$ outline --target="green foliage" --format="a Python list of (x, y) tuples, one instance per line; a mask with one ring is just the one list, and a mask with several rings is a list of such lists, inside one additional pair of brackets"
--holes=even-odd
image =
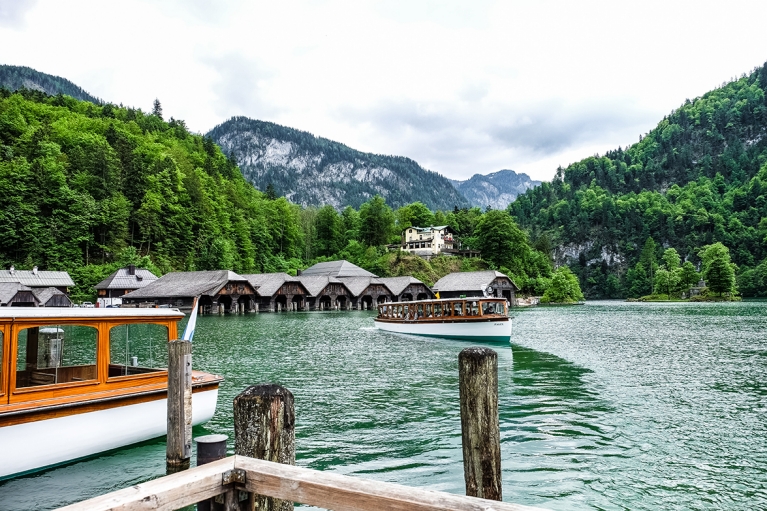
[(394, 215), (391, 209), (386, 203), (385, 199), (379, 195), (377, 195), (371, 199), (360, 207), (359, 216), (360, 220), (359, 235), (359, 240), (370, 246), (380, 246), (388, 244), (394, 233)]
[(712, 292), (717, 293), (721, 296), (724, 294), (735, 294), (737, 291), (735, 277), (736, 264), (731, 263), (729, 249), (721, 243), (717, 243), (704, 247), (699, 253), (702, 263), (702, 273), (703, 277), (707, 282), (708, 287)]
[(577, 278), (567, 266), (561, 266), (554, 271), (550, 285), (541, 298), (541, 303), (572, 303), (584, 300), (584, 296), (582, 292)]
[[(742, 272), (752, 271), (767, 258), (767, 131), (767, 68), (767, 63), (747, 75), (683, 105), (664, 119), (636, 144), (582, 160), (558, 171), (554, 180), (528, 191), (508, 207), (520, 226), (536, 237), (545, 232), (551, 235), (553, 244), (584, 247), (581, 261), (568, 260), (589, 296), (607, 296), (606, 274), (622, 278), (624, 291), (631, 296), (643, 296), (631, 291), (640, 288), (636, 264), (641, 261), (648, 278), (657, 270), (651, 259), (658, 259), (657, 246), (673, 247), (683, 261), (699, 264), (698, 248), (719, 242), (730, 248), (732, 260)], [(766, 293), (749, 272), (747, 291), (749, 295)], [(653, 250), (645, 250), (648, 238), (652, 238), (656, 246)], [(602, 257), (605, 250), (618, 257)]]

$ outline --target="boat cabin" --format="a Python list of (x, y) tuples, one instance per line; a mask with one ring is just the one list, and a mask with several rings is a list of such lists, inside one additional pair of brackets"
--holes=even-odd
[(185, 315), (174, 309), (1, 308), (0, 316), (0, 426), (4, 412), (38, 408), (50, 405), (113, 397), (135, 392), (137, 388), (148, 391), (165, 388), (167, 381), (167, 340), (177, 338), (177, 322)]
[(485, 321), (495, 318), (508, 318), (507, 301), (502, 298), (464, 298), (462, 299), (447, 299), (425, 300), (414, 302), (400, 302), (388, 303), (379, 305), (377, 321), (413, 321), (426, 322), (465, 321), (478, 320)]

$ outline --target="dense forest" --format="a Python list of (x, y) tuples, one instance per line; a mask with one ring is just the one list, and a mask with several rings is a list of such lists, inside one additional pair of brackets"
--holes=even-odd
[[(0, 266), (70, 271), (76, 283), (75, 300), (92, 296), (92, 286), (119, 267), (132, 262), (161, 273), (180, 270), (231, 269), (240, 273), (284, 271), (294, 272), (318, 261), (345, 258), (382, 276), (413, 275), (430, 284), (451, 271), (494, 267), (508, 272), (526, 291), (543, 293), (553, 269), (548, 255), (535, 249), (506, 212), (461, 208), (433, 212), (420, 201), (393, 209), (382, 196), (376, 194), (357, 208), (347, 207), (339, 213), (333, 206), (302, 208), (283, 198), (273, 186), (263, 194), (246, 181), (233, 160), (226, 157), (212, 139), (189, 133), (183, 121), (162, 118), (162, 105), (156, 101), (151, 112), (108, 104), (98, 105), (62, 95), (51, 96), (25, 88), (14, 93), (0, 88), (0, 195), (4, 199), (0, 214)], [(401, 230), (412, 225), (439, 225), (451, 224), (466, 246), (485, 250), (485, 261), (442, 257), (429, 261), (386, 249), (386, 244), (399, 242)]]
[(271, 184), (278, 193), (287, 197), (291, 202), (305, 206), (319, 206), (330, 204), (340, 209), (347, 205), (357, 208), (377, 194), (383, 196), (391, 206), (397, 207), (420, 200), (434, 210), (468, 206), (467, 200), (441, 174), (423, 169), (418, 163), (408, 158), (360, 152), (340, 143), (316, 136), (306, 132), (268, 122), (241, 117), (235, 117), (211, 130), (208, 134), (228, 155), (237, 161), (245, 177), (263, 192)]
[(103, 102), (99, 99), (93, 96), (72, 82), (64, 78), (40, 72), (28, 67), (20, 66), (0, 65), (0, 87), (13, 91), (20, 89), (29, 89), (41, 91), (49, 95), (54, 95), (61, 94), (70, 96), (76, 99), (90, 102), (101, 105)]
[[(701, 248), (718, 243), (727, 247), (737, 271), (738, 286), (743, 296), (764, 296), (767, 292), (767, 114), (767, 69), (766, 65), (694, 100), (688, 100), (632, 146), (585, 159), (558, 171), (554, 179), (520, 196), (508, 209), (520, 226), (552, 248), (558, 262), (568, 264), (579, 277), (587, 297), (617, 297), (650, 294), (653, 283), (638, 286), (632, 281), (648, 238), (655, 246), (654, 260), (660, 260), (665, 249), (674, 248), (682, 259), (701, 269)], [(648, 273), (653, 270), (646, 261), (641, 271)]]

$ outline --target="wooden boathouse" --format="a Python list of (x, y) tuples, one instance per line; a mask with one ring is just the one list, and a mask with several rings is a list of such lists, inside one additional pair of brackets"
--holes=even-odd
[(256, 292), (255, 310), (274, 312), (292, 310), (308, 310), (307, 298), (309, 294), (306, 288), (298, 279), (283, 272), (278, 273), (256, 274), (248, 274), (242, 275), (251, 285)]
[(8, 270), (0, 270), (0, 306), (56, 307), (69, 307), (73, 305), (67, 294), (68, 288), (75, 285), (68, 273), (61, 271), (39, 271), (36, 266), (31, 270), (16, 270), (13, 266)]
[(234, 313), (252, 310), (256, 302), (256, 291), (246, 278), (226, 269), (213, 271), (180, 272), (168, 273), (144, 287), (123, 295), (123, 306), (144, 307), (167, 306), (190, 310), (195, 297), (200, 296), (199, 304), (203, 313), (212, 313), (222, 309)]
[(516, 305), (516, 294), (519, 290), (515, 283), (506, 275), (500, 272), (491, 270), (487, 271), (465, 272), (456, 272), (447, 275), (435, 283), (432, 289), (435, 293), (439, 293), (440, 298), (479, 297), (504, 297), (512, 306)]
[(122, 304), (122, 297), (128, 293), (147, 286), (159, 278), (149, 270), (142, 268), (138, 268), (134, 265), (130, 265), (126, 267), (118, 269), (94, 287), (97, 292), (97, 302), (99, 306), (104, 307), (110, 305), (116, 305), (118, 306)]

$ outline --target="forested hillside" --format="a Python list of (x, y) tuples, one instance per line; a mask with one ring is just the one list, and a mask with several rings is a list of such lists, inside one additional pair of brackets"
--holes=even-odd
[[(587, 158), (558, 171), (553, 181), (528, 191), (509, 206), (509, 212), (535, 238), (542, 238), (552, 246), (559, 262), (567, 262), (579, 276), (588, 297), (616, 297), (651, 291), (651, 283), (636, 285), (634, 270), (649, 237), (655, 242), (655, 260), (665, 248), (673, 247), (686, 260), (699, 264), (701, 247), (720, 242), (728, 248), (737, 267), (740, 290), (744, 295), (764, 295), (767, 291), (767, 104), (767, 69), (766, 65), (693, 101), (689, 100), (661, 121), (658, 126), (630, 147), (609, 152), (603, 156)], [(650, 274), (654, 268), (648, 267), (641, 270)]]
[[(283, 271), (294, 272), (319, 261), (344, 258), (381, 276), (414, 275), (430, 284), (450, 271), (495, 267), (507, 272), (525, 290), (542, 294), (551, 282), (552, 266), (544, 252), (531, 247), (527, 237), (504, 211), (483, 212), (478, 208), (457, 208), (435, 212), (419, 201), (392, 209), (382, 196), (374, 195), (357, 209), (347, 206), (340, 214), (333, 205), (303, 208), (274, 193), (262, 193), (247, 182), (233, 160), (226, 157), (210, 138), (190, 134), (182, 120), (162, 120), (159, 102), (151, 114), (134, 109), (79, 101), (65, 95), (51, 96), (27, 88), (14, 93), (0, 88), (0, 268), (14, 265), (20, 269), (64, 270), (71, 273), (77, 285), (72, 294), (76, 300), (93, 298), (93, 285), (121, 266), (132, 262), (160, 273), (187, 270), (228, 269), (245, 273)], [(452, 225), (465, 247), (480, 248), (486, 260), (439, 257), (430, 262), (396, 251), (387, 253), (386, 244), (398, 242), (401, 231), (409, 226)]]
[(466, 199), (440, 174), (423, 169), (414, 161), (404, 157), (379, 155), (359, 152), (344, 145), (302, 131), (244, 117), (235, 117), (211, 130), (208, 134), (229, 156), (236, 160), (246, 178), (263, 192), (271, 184), (277, 193), (302, 206), (318, 206), (329, 204), (339, 209), (347, 206), (358, 207), (377, 194), (383, 196), (391, 206), (397, 207), (420, 200), (432, 210), (468, 206)]
[(70, 81), (61, 77), (40, 72), (28, 67), (20, 66), (0, 65), (0, 87), (13, 91), (20, 89), (28, 89), (40, 91), (50, 95), (56, 95), (61, 94), (70, 96), (80, 100), (87, 101), (101, 105), (102, 101), (95, 97), (89, 94), (81, 88)]
[(485, 209), (489, 207), (493, 209), (505, 209), (515, 200), (517, 196), (541, 184), (541, 181), (532, 180), (526, 173), (519, 174), (512, 170), (501, 170), (486, 175), (476, 174), (469, 179), (464, 181), (450, 180), (453, 185), (472, 205)]

